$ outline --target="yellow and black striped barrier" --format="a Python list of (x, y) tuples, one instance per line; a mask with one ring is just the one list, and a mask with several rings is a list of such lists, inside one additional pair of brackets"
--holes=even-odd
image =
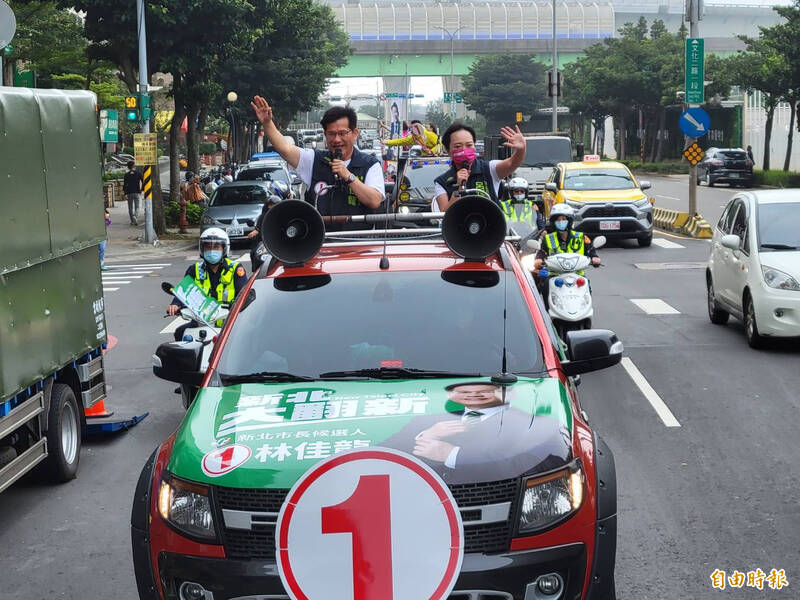
[(152, 166), (147, 164), (144, 168), (143, 177), (143, 191), (145, 199), (152, 199)]
[(653, 206), (653, 223), (655, 227), (667, 231), (677, 233), (696, 238), (712, 238), (713, 230), (710, 225), (701, 215), (697, 214), (690, 216), (688, 212), (684, 212)]
[(711, 226), (701, 215), (695, 214), (692, 218), (686, 225), (684, 229), (685, 234), (691, 237), (707, 239), (713, 237), (713, 230)]

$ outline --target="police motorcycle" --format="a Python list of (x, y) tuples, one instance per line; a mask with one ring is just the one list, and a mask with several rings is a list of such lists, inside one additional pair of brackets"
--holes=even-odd
[[(538, 277), (547, 279), (547, 298), (548, 312), (561, 339), (565, 340), (568, 331), (592, 328), (593, 304), (589, 281), (583, 272), (588, 266), (593, 266), (590, 257), (579, 253), (561, 253), (549, 255), (544, 261), (543, 267), (537, 270), (534, 265), (536, 253), (541, 247), (541, 242), (533, 237), (522, 240), (520, 252), (522, 256), (521, 260), (523, 267)], [(607, 241), (603, 235), (593, 239), (592, 245), (596, 249), (603, 247)]]

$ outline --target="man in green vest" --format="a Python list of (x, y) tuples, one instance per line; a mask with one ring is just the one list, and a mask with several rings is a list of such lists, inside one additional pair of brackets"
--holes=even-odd
[(538, 206), (528, 198), (528, 181), (521, 177), (515, 177), (510, 180), (506, 186), (508, 197), (501, 201), (501, 207), (506, 216), (508, 222), (513, 229), (513, 223), (518, 222), (522, 222), (539, 231), (544, 231), (546, 224), (544, 218), (539, 211)]
[[(199, 251), (202, 259), (189, 267), (186, 272), (205, 293), (224, 305), (231, 305), (241, 290), (245, 287), (247, 280), (245, 269), (237, 262), (229, 258), (230, 242), (227, 233), (220, 228), (212, 227), (202, 232), (199, 242)], [(167, 314), (172, 316), (177, 314), (184, 305), (180, 300), (174, 297), (172, 302), (167, 309)], [(177, 329), (175, 333), (175, 341), (180, 341), (186, 328), (192, 326), (198, 326), (193, 322), (189, 322)], [(223, 323), (221, 319), (214, 324), (220, 328)]]
[(534, 264), (535, 269), (540, 269), (547, 255), (563, 253), (570, 253), (583, 254), (590, 258), (592, 266), (599, 266), (602, 262), (596, 251), (592, 246), (590, 239), (581, 232), (572, 230), (572, 225), (574, 218), (574, 211), (570, 206), (564, 203), (554, 204), (550, 211), (549, 221), (553, 230), (545, 236), (541, 248), (538, 252)]

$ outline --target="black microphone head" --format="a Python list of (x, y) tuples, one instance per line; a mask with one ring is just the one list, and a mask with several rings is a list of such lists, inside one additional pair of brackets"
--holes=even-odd
[(338, 160), (342, 160), (343, 157), (342, 154), (341, 148), (335, 148), (333, 152), (333, 157)]

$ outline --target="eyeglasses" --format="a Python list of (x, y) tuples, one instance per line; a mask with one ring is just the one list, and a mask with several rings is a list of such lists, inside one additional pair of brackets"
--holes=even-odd
[(326, 131), (325, 134), (326, 138), (330, 139), (334, 139), (338, 137), (344, 138), (353, 131), (350, 129), (344, 129), (346, 130), (332, 131)]

